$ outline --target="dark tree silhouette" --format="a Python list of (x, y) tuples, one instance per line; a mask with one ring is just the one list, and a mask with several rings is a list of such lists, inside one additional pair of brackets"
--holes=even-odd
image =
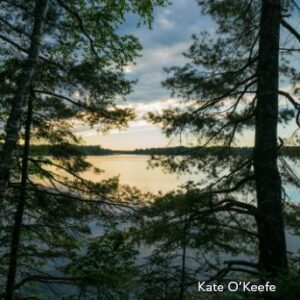
[[(8, 213), (7, 203), (14, 204), (14, 198), (18, 199), (13, 220), (5, 297), (6, 300), (12, 299), (16, 286), (21, 287), (20, 283), (15, 284), (19, 251), (27, 248), (21, 238), (24, 219), (38, 221), (39, 208), (36, 204), (37, 211), (30, 205), (39, 198), (41, 193), (47, 194), (51, 200), (63, 199), (83, 203), (88, 196), (98, 197), (93, 203), (101, 204), (106, 203), (104, 195), (117, 189), (117, 179), (95, 184), (81, 178), (78, 173), (92, 167), (79, 156), (74, 160), (75, 144), (81, 141), (71, 132), (72, 120), (77, 119), (91, 125), (98, 123), (104, 131), (109, 128), (126, 126), (128, 121), (134, 117), (132, 109), (121, 109), (117, 107), (117, 98), (121, 96), (123, 100), (130, 91), (134, 82), (125, 78), (124, 67), (136, 57), (141, 47), (135, 36), (118, 34), (118, 26), (124, 22), (124, 16), (128, 13), (134, 13), (150, 25), (153, 18), (152, 13), (155, 6), (163, 5), (165, 1), (124, 1), (120, 2), (102, 1), (35, 1), (0, 1), (1, 10), (0, 17), (1, 29), (0, 38), (2, 47), (1, 56), (1, 87), (3, 121), (6, 125), (4, 131), (4, 141), (0, 161), (0, 175), (1, 229), (9, 223), (6, 217)], [(29, 146), (31, 125), (34, 129), (34, 139), (47, 141), (56, 148), (56, 157), (64, 157), (56, 166), (52, 159), (40, 159), (29, 157), (30, 151)], [(91, 210), (82, 206), (76, 220), (75, 212), (63, 210), (65, 214), (61, 221), (58, 215), (56, 220), (62, 227), (61, 231), (62, 241), (68, 241), (67, 220), (74, 219), (77, 223), (85, 213), (91, 216)], [(19, 175), (17, 154), (20, 152), (19, 139), (23, 124), (25, 128), (22, 165), (20, 186), (10, 181), (10, 174), (15, 178)], [(36, 173), (48, 179), (52, 188), (44, 189), (29, 179), (29, 167), (34, 168)], [(74, 179), (69, 180), (45, 169), (47, 165), (58, 167)], [(52, 237), (56, 234), (49, 224), (45, 226)], [(116, 206), (119, 202), (111, 198), (108, 203)], [(28, 104), (27, 121), (23, 111)], [(57, 185), (63, 186), (68, 192), (63, 193)], [(34, 215), (30, 218), (30, 210), (27, 206), (27, 200)], [(1, 231), (1, 236), (6, 239), (6, 232)], [(40, 240), (40, 233), (38, 233), (35, 241)], [(35, 100), (34, 108), (31, 101), (33, 96)], [(78, 232), (83, 230), (79, 225)]]
[[(259, 270), (272, 276), (287, 270), (287, 254), (285, 238), (282, 190), (283, 191), (282, 181), (298, 185), (296, 175), (286, 167), (281, 153), (283, 140), (278, 137), (277, 129), (280, 124), (291, 122), (297, 111), (297, 124), (299, 115), (299, 105), (293, 97), (294, 89), (290, 93), (280, 90), (279, 83), (280, 79), (291, 83), (292, 87), (297, 88), (298, 70), (291, 66), (293, 59), (290, 55), (296, 51), (283, 37), (280, 43), (280, 35), (287, 36), (286, 28), (294, 40), (299, 40), (299, 32), (285, 18), (293, 19), (293, 15), (299, 8), (294, 1), (267, 0), (255, 1), (200, 1), (199, 5), (203, 13), (212, 17), (216, 23), (216, 37), (207, 31), (193, 37), (194, 43), (184, 55), (189, 61), (184, 67), (171, 67), (166, 70), (172, 75), (162, 84), (172, 90), (173, 95), (184, 99), (184, 108), (168, 109), (162, 115), (150, 114), (150, 119), (155, 123), (161, 123), (167, 136), (176, 135), (191, 137), (192, 141), (198, 140), (200, 145), (189, 157), (181, 159), (171, 158), (161, 160), (164, 165), (173, 170), (187, 170), (192, 164), (207, 173), (213, 178), (217, 178), (213, 184), (203, 184), (202, 192), (217, 195), (216, 201), (222, 202), (234, 193), (235, 202), (234, 207), (243, 210), (245, 203), (243, 199), (247, 189), (256, 190), (256, 199), (251, 197), (251, 216), (255, 220), (258, 236), (259, 260), (258, 264)], [(246, 130), (256, 136), (252, 153), (240, 159), (234, 158), (232, 147)], [(221, 145), (214, 158), (211, 154), (204, 157), (201, 147)], [(279, 100), (287, 99), (293, 106), (279, 106)], [(225, 176), (217, 176), (225, 170), (229, 170)]]

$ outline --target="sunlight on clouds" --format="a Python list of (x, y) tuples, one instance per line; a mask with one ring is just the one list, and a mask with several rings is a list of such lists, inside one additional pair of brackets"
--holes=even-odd
[(124, 67), (124, 72), (127, 74), (131, 73), (133, 71), (133, 67), (129, 65)]
[(159, 26), (163, 28), (164, 29), (172, 29), (174, 26), (174, 22), (173, 22), (170, 20), (164, 17), (160, 16), (158, 19), (158, 22)]
[(142, 103), (142, 102), (123, 105), (119, 105), (119, 107), (124, 108), (129, 107), (135, 109), (137, 114), (137, 119), (130, 122), (128, 128), (122, 129), (114, 129), (105, 134), (98, 131), (99, 127), (90, 128), (86, 125), (82, 123), (76, 123), (75, 126), (74, 133), (78, 136), (82, 137), (85, 143), (91, 145), (100, 145), (105, 148), (116, 149), (131, 149), (151, 147), (163, 147), (167, 146), (169, 142), (167, 138), (161, 133), (161, 129), (157, 126), (155, 126), (147, 122), (145, 115), (149, 112), (161, 112), (165, 109), (181, 105), (177, 99), (165, 99), (167, 100), (148, 103)]
[(154, 126), (150, 124), (143, 120), (138, 121), (130, 122), (129, 127), (125, 130), (112, 130), (108, 133), (104, 134), (97, 132), (97, 129), (81, 128), (81, 130), (77, 131), (76, 134), (82, 137), (86, 145), (99, 145), (104, 148), (107, 148), (117, 150), (133, 150), (138, 148), (157, 147), (164, 147), (168, 144), (168, 140), (162, 135), (160, 128)]
[[(135, 102), (119, 105), (117, 106), (121, 108), (131, 108), (135, 110), (137, 118), (133, 121), (130, 121), (128, 128), (111, 130), (105, 134), (98, 131), (97, 125), (92, 129), (82, 123), (76, 123), (74, 131), (75, 134), (82, 137), (86, 144), (95, 145), (100, 145), (105, 148), (130, 150), (138, 148), (157, 147), (164, 147), (169, 145), (169, 141), (162, 133), (160, 127), (148, 123), (145, 117), (149, 112), (161, 113), (164, 109), (179, 107), (183, 108), (184, 106), (180, 99), (167, 98), (159, 101), (147, 102), (147, 100), (134, 103)], [(244, 134), (239, 136), (238, 141), (239, 146), (252, 146), (254, 137), (252, 132), (248, 130), (245, 130)], [(289, 124), (288, 127), (281, 124), (279, 127), (279, 136), (291, 136), (296, 128), (296, 124)], [(234, 103), (234, 99), (227, 99), (224, 104), (224, 109), (231, 107)], [(290, 103), (283, 97), (281, 97), (280, 106), (290, 106)], [(242, 108), (253, 99), (253, 95), (247, 95), (245, 98), (245, 102), (242, 106)], [(290, 85), (280, 88), (285, 91), (291, 91)]]
[(180, 106), (180, 103), (178, 99), (165, 99), (167, 100), (160, 101), (156, 101), (148, 103), (144, 102), (133, 103), (124, 105), (120, 105), (117, 107), (124, 108), (131, 108), (135, 110), (137, 115), (137, 119), (143, 118), (147, 113), (151, 112), (155, 112), (160, 113), (164, 110), (168, 108), (172, 108)]

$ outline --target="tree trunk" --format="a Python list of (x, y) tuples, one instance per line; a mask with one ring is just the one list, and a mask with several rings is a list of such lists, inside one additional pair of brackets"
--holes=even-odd
[(34, 21), (33, 30), (31, 36), (31, 42), (27, 60), (24, 66), (23, 71), (18, 80), (16, 93), (12, 103), (11, 109), (5, 130), (6, 134), (0, 161), (0, 205), (3, 201), (3, 199), (9, 179), (10, 173), (13, 163), (13, 156), (16, 149), (19, 133), (21, 126), (21, 120), (23, 107), (31, 85), (33, 81), (34, 74), (36, 70), (37, 66), (43, 32), (45, 21), (45, 19), (48, 9), (49, 0), (36, 0), (34, 15)]
[(22, 226), (24, 209), (26, 201), (27, 178), (28, 176), (28, 161), (30, 144), (30, 140), (32, 117), (32, 98), (30, 95), (28, 102), (28, 111), (25, 129), (25, 141), (22, 160), (22, 173), (20, 190), (19, 199), (15, 216), (13, 228), (12, 238), (10, 250), (9, 263), (9, 268), (7, 276), (6, 290), (5, 295), (5, 300), (12, 300), (13, 296), (15, 280), (17, 267), (18, 249), (19, 247), (21, 230)]
[(255, 128), (254, 167), (257, 197), (258, 215), (259, 253), (259, 259), (261, 270), (273, 276), (287, 269), (287, 261), (286, 246), (283, 217), (282, 193), (281, 179), (277, 164), (278, 153), (277, 140), (278, 108), (279, 61), (280, 21), (281, 8), (280, 7), (280, 0), (262, 0), (260, 27), (259, 52), (258, 73), (257, 100)]
[(182, 246), (181, 265), (180, 287), (179, 298), (179, 300), (183, 300), (184, 298), (185, 291), (186, 287), (186, 253), (187, 243), (187, 239), (186, 234), (187, 236), (188, 222), (187, 217), (187, 213), (186, 211), (184, 218), (183, 232), (181, 233), (183, 234), (182, 238), (182, 242), (181, 246)]

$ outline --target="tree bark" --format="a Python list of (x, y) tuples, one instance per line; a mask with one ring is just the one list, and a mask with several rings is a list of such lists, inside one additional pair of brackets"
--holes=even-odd
[(41, 42), (45, 20), (48, 9), (49, 0), (36, 0), (34, 15), (34, 23), (31, 38), (31, 42), (27, 59), (22, 72), (17, 83), (17, 88), (15, 96), (13, 100), (8, 120), (6, 124), (5, 132), (6, 134), (0, 161), (0, 204), (2, 203), (9, 179), (10, 173), (13, 163), (13, 156), (16, 149), (19, 134), (21, 126), (21, 120), (23, 107), (31, 85), (33, 81), (34, 76), (37, 66), (39, 54), (40, 52)]
[(183, 300), (184, 298), (185, 291), (186, 287), (186, 256), (187, 240), (187, 236), (186, 238), (188, 226), (187, 216), (187, 212), (186, 211), (184, 218), (183, 232), (181, 233), (183, 234), (182, 239), (182, 245), (181, 266), (180, 286), (179, 299), (179, 300)]
[(27, 176), (28, 178), (28, 161), (30, 146), (31, 125), (32, 121), (32, 96), (30, 96), (28, 100), (28, 110), (26, 123), (25, 130), (25, 141), (22, 160), (22, 171), (20, 190), (19, 199), (15, 216), (13, 228), (12, 238), (10, 250), (9, 263), (9, 270), (8, 270), (6, 287), (5, 296), (5, 300), (12, 300), (13, 296), (15, 280), (17, 267), (18, 251), (19, 248), (21, 231), (23, 220), (24, 209), (26, 202)]
[(258, 215), (259, 253), (259, 263), (261, 270), (273, 276), (287, 269), (287, 261), (286, 244), (284, 228), (282, 197), (282, 184), (277, 164), (278, 152), (277, 142), (278, 104), (279, 66), (280, 19), (281, 11), (280, 4), (281, 0), (262, 0), (260, 27), (258, 72), (257, 101), (255, 127), (254, 167), (257, 197)]

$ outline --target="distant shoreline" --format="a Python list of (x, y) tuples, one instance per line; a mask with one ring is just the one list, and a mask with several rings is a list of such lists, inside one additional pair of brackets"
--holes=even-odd
[[(152, 148), (129, 150), (116, 150), (106, 149), (99, 146), (88, 145), (86, 146), (80, 146), (67, 144), (65, 145), (31, 145), (31, 155), (35, 156), (38, 155), (53, 156), (66, 154), (68, 153), (74, 156), (79, 155), (101, 156), (114, 155), (143, 155), (174, 156), (191, 155), (195, 156), (210, 155), (244, 155), (251, 154), (253, 148), (247, 147), (222, 147), (218, 146), (212, 147), (183, 147), (185, 146), (177, 147)], [(290, 147), (283, 147), (280, 149), (281, 153), (290, 157), (300, 157), (300, 146), (292, 146)]]

